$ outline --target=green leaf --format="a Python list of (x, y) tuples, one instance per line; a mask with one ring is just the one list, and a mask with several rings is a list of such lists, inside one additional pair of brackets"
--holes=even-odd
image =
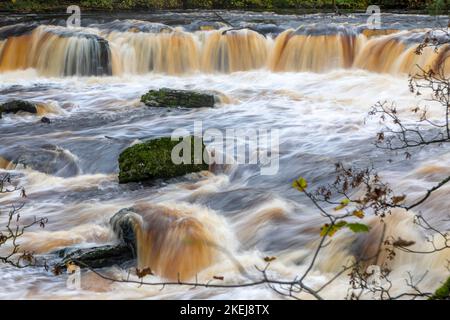
[(307, 181), (302, 177), (299, 177), (297, 180), (293, 181), (292, 186), (296, 189), (301, 192), (304, 192), (308, 185)]
[[(330, 228), (333, 228), (331, 227), (327, 224), (326, 224), (322, 226), (320, 232), (320, 236), (323, 237), (327, 235), (329, 235), (329, 237), (331, 232)], [(332, 237), (332, 234), (331, 235)]]
[(327, 236), (331, 237), (338, 231), (344, 227), (348, 228), (349, 229), (355, 233), (366, 232), (370, 231), (370, 227), (364, 224), (358, 223), (349, 223), (343, 220), (332, 225), (326, 224), (321, 227), (320, 236), (322, 237)]
[(356, 233), (364, 232), (368, 232), (370, 229), (370, 227), (364, 224), (358, 223), (350, 223), (346, 224), (347, 229), (348, 228), (352, 231)]
[(323, 237), (327, 235), (327, 236), (331, 237), (338, 231), (343, 227), (347, 225), (347, 222), (345, 221), (341, 221), (337, 223), (332, 225), (326, 224), (321, 228), (320, 236)]
[(344, 221), (340, 221), (334, 225), (337, 226), (335, 227), (341, 228), (347, 225), (347, 222), (343, 220)]

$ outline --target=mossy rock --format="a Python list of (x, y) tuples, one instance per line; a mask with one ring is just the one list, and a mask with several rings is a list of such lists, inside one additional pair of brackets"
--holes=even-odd
[(37, 108), (35, 104), (27, 101), (19, 100), (14, 100), (7, 102), (0, 105), (0, 118), (1, 118), (2, 113), (11, 113), (26, 112), (36, 114), (37, 112)]
[(175, 90), (167, 88), (162, 88), (158, 90), (151, 90), (145, 94), (141, 98), (141, 102), (145, 103), (147, 106), (156, 107), (174, 107), (197, 108), (207, 107), (210, 108), (214, 107), (215, 102), (216, 98), (214, 94), (204, 93), (195, 91), (185, 90)]
[(430, 297), (431, 300), (450, 300), (450, 276), (443, 285), (437, 289), (433, 295), (433, 296)]
[[(195, 145), (201, 145), (202, 156), (205, 150), (205, 146), (201, 138), (189, 136), (191, 137), (185, 137), (186, 141), (190, 141), (191, 153), (190, 163), (174, 164), (171, 157), (172, 149), (180, 143), (183, 139), (176, 140), (172, 141), (170, 137), (165, 137), (152, 140), (129, 147), (120, 154), (119, 159), (119, 183), (138, 182), (160, 179), (165, 179), (182, 176), (188, 173), (197, 172), (204, 170), (208, 170), (209, 167), (202, 157), (200, 164), (194, 162), (195, 153), (194, 148)], [(180, 157), (184, 154), (181, 152)]]

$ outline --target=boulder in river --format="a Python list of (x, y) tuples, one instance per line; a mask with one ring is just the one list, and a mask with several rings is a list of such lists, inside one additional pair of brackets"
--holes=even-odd
[[(197, 137), (190, 136), (176, 140), (172, 140), (171, 137), (163, 137), (132, 146), (123, 151), (119, 157), (119, 182), (122, 183), (147, 181), (151, 180), (172, 178), (184, 175), (188, 173), (197, 172), (204, 170), (208, 170), (209, 167), (203, 156), (205, 152), (205, 146), (202, 139)], [(181, 157), (185, 156), (189, 161), (177, 164), (172, 160), (172, 151), (177, 156)], [(187, 150), (190, 154), (183, 154)]]
[(151, 90), (145, 94), (141, 98), (141, 102), (145, 103), (147, 106), (156, 107), (174, 107), (197, 108), (207, 107), (212, 108), (216, 102), (217, 98), (214, 94), (210, 93), (193, 91), (189, 90), (177, 90), (166, 88), (162, 88), (158, 90)]
[(0, 105), (0, 119), (2, 115), (2, 113), (11, 113), (26, 112), (35, 114), (37, 113), (37, 109), (36, 104), (27, 101), (19, 100), (14, 100), (7, 102)]
[(125, 208), (116, 213), (110, 220), (110, 224), (114, 232), (122, 243), (126, 244), (130, 248), (135, 249), (136, 245), (136, 239), (134, 221), (135, 221), (133, 217), (134, 213), (132, 208)]
[(107, 245), (95, 247), (72, 250), (66, 249), (61, 250), (57, 253), (63, 258), (55, 267), (55, 270), (65, 269), (68, 264), (73, 263), (82, 268), (86, 267), (95, 268), (100, 268), (123, 264), (133, 259), (133, 252), (130, 247), (124, 244), (120, 244), (116, 245)]

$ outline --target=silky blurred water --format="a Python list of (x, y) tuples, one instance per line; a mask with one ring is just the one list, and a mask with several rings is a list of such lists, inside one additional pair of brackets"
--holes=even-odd
[[(0, 102), (12, 99), (23, 99), (48, 105), (45, 116), (52, 120), (50, 124), (41, 123), (38, 116), (22, 114), (4, 114), (0, 122), (0, 157), (11, 160), (21, 154), (34, 164), (34, 168), (0, 169), (2, 173), (8, 172), (27, 192), (28, 197), (21, 200), (18, 193), (1, 195), (0, 206), (7, 206), (17, 201), (26, 202), (20, 216), (25, 220), (35, 216), (45, 216), (50, 220), (43, 231), (37, 227), (23, 236), (21, 240), (23, 248), (55, 260), (52, 250), (73, 245), (87, 246), (114, 242), (115, 238), (108, 225), (109, 218), (119, 210), (140, 201), (171, 206), (183, 205), (217, 221), (215, 232), (226, 239), (224, 246), (253, 276), (259, 275), (253, 265), (264, 266), (264, 256), (277, 256), (270, 269), (270, 275), (291, 280), (305, 269), (324, 221), (309, 201), (291, 186), (292, 179), (303, 175), (313, 187), (333, 182), (334, 163), (341, 162), (358, 167), (374, 165), (399, 193), (405, 193), (412, 197), (418, 196), (435, 183), (449, 169), (450, 155), (447, 147), (433, 147), (417, 151), (409, 162), (404, 160), (406, 156), (377, 149), (373, 144), (381, 123), (367, 117), (370, 107), (378, 101), (395, 101), (401, 116), (409, 117), (411, 106), (425, 103), (408, 91), (407, 75), (377, 73), (352, 68), (332, 70), (325, 73), (301, 72), (272, 72), (266, 69), (229, 73), (194, 73), (175, 76), (158, 73), (101, 77), (43, 77), (32, 69), (0, 73)], [(203, 129), (279, 129), (279, 170), (276, 175), (264, 176), (256, 165), (230, 165), (217, 172), (196, 174), (143, 186), (139, 184), (119, 185), (117, 177), (119, 153), (135, 142), (168, 135), (178, 127), (193, 131), (195, 121), (202, 121)], [(66, 289), (67, 275), (56, 276), (40, 268), (16, 269), (1, 265), (0, 298), (181, 298), (254, 299), (278, 298), (275, 292), (264, 286), (244, 289), (225, 289), (170, 287), (164, 289), (126, 284), (113, 284), (85, 271), (82, 276), (82, 290)], [(213, 109), (169, 109), (148, 107), (139, 102), (140, 96), (150, 89), (157, 89), (163, 87), (194, 90), (214, 90), (227, 97)], [(434, 289), (444, 273), (444, 261), (450, 257), (446, 251), (425, 258), (401, 253), (396, 259), (394, 271), (395, 284), (402, 289), (407, 271), (416, 272), (427, 269), (430, 273), (423, 286)], [(363, 236), (342, 232), (327, 250), (307, 281), (312, 285), (324, 284), (354, 252), (353, 243)], [(450, 226), (441, 222), (449, 211), (448, 186), (441, 193), (415, 209), (444, 229)], [(396, 232), (421, 244), (424, 238), (412, 222), (412, 213), (396, 212), (386, 220)], [(231, 260), (226, 258), (218, 261), (198, 275), (200, 279), (209, 279), (214, 275), (224, 276), (227, 282), (246, 281)], [(348, 280), (343, 276), (323, 293), (327, 298), (345, 298)], [(430, 117), (440, 118), (439, 106), (429, 103)], [(408, 16), (396, 16), (398, 23), (407, 26)], [(117, 268), (102, 270), (119, 276), (124, 272)], [(376, 220), (366, 217), (365, 222), (376, 225)]]

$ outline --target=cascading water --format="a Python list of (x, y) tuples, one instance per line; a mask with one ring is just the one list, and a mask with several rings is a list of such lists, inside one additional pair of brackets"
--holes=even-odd
[(31, 68), (37, 69), (39, 74), (48, 76), (144, 74), (150, 72), (164, 73), (178, 75), (195, 72), (228, 72), (246, 71), (266, 68), (278, 72), (303, 71), (324, 72), (338, 68), (359, 68), (371, 71), (396, 74), (413, 72), (416, 64), (426, 67), (437, 67), (444, 65), (449, 56), (449, 46), (444, 46), (437, 55), (430, 47), (421, 56), (415, 55), (415, 48), (423, 39), (424, 31), (393, 31), (377, 34), (353, 27), (313, 26), (287, 30), (278, 35), (263, 35), (250, 29), (236, 30), (223, 29), (191, 32), (182, 29), (159, 26), (142, 30), (130, 25), (126, 31), (103, 29), (98, 27), (78, 30), (52, 26), (38, 26), (32, 31), (18, 27), (19, 35), (10, 36), (2, 41), (0, 47), (0, 72)]
[(140, 270), (150, 268), (156, 273), (172, 280), (182, 279), (188, 280), (217, 260), (218, 253), (217, 248), (227, 237), (220, 234), (220, 229), (214, 226), (222, 223), (216, 214), (195, 207), (171, 205), (158, 206), (141, 203), (133, 206), (133, 223), (136, 236), (137, 265)]
[(81, 76), (98, 75), (111, 75), (110, 54), (108, 42), (92, 33), (75, 32), (71, 32), (65, 28), (55, 27), (47, 27), (43, 26), (35, 29), (30, 33), (10, 37), (2, 42), (0, 70), (2, 72), (22, 69), (33, 68), (37, 69), (40, 74), (47, 76), (68, 76), (77, 75)]
[[(0, 102), (15, 99), (29, 100), (38, 104), (38, 114), (3, 114), (0, 120), (0, 173), (8, 172), (19, 185), (26, 188), (27, 198), (21, 200), (16, 192), (0, 196), (0, 206), (25, 201), (21, 216), (25, 222), (36, 216), (46, 216), (49, 222), (44, 230), (32, 229), (20, 239), (22, 248), (55, 260), (55, 250), (70, 246), (80, 247), (116, 243), (109, 222), (114, 213), (125, 208), (133, 208), (137, 238), (137, 268), (151, 267), (156, 280), (177, 279), (180, 270), (186, 279), (195, 276), (206, 282), (218, 276), (231, 283), (247, 281), (259, 275), (254, 266), (265, 268), (265, 256), (275, 256), (270, 269), (273, 277), (292, 280), (308, 267), (324, 221), (308, 200), (291, 187), (292, 180), (300, 175), (306, 177), (312, 187), (332, 183), (334, 164), (339, 161), (359, 165), (374, 164), (398, 192), (417, 198), (449, 173), (450, 159), (447, 146), (433, 149), (433, 158), (423, 151), (414, 155), (414, 161), (404, 161), (404, 155), (386, 153), (373, 147), (372, 143), (381, 125), (375, 121), (365, 121), (369, 107), (379, 101), (395, 101), (400, 116), (409, 117), (411, 106), (425, 103), (409, 92), (407, 74), (414, 73), (417, 64), (424, 68), (449, 68), (450, 47), (443, 47), (437, 52), (427, 49), (420, 55), (415, 54), (415, 48), (431, 25), (428, 17), (391, 15), (382, 20), (392, 23), (382, 30), (368, 30), (360, 16), (348, 17), (352, 23), (338, 26), (337, 18), (330, 23), (317, 24), (318, 16), (280, 16), (270, 13), (249, 15), (229, 14), (234, 28), (215, 22), (198, 22), (193, 14), (180, 17), (183, 22), (189, 16), (194, 22), (165, 24), (131, 20), (96, 23), (77, 28), (49, 25), (20, 24), (0, 28)], [(276, 175), (263, 177), (254, 165), (229, 165), (153, 185), (119, 184), (117, 158), (122, 150), (145, 139), (170, 135), (176, 127), (192, 131), (194, 121), (202, 121), (204, 128), (229, 129), (280, 129), (280, 168)], [(16, 269), (0, 265), (0, 298), (263, 298), (280, 298), (276, 293), (264, 286), (230, 289), (197, 288), (189, 290), (175, 286), (168, 288), (137, 286), (104, 281), (90, 272), (82, 272), (81, 290), (67, 290), (64, 276), (54, 276), (39, 268)], [(309, 286), (319, 286), (330, 280), (353, 257), (370, 257), (383, 232), (378, 217), (361, 220), (372, 227), (368, 234), (356, 234), (346, 231), (339, 232), (325, 250), (308, 280)], [(432, 222), (447, 230), (450, 226), (444, 218), (450, 205), (450, 187), (445, 186), (411, 213), (396, 211), (386, 218), (386, 236), (397, 235), (416, 242), (416, 249), (428, 250), (431, 245), (413, 222), (413, 214), (420, 212)], [(220, 92), (221, 100), (217, 107), (188, 110), (146, 107), (138, 101), (147, 90), (162, 87)], [(431, 290), (446, 277), (445, 260), (450, 259), (449, 252), (444, 250), (425, 257), (401, 252), (392, 263), (394, 286), (403, 290), (408, 272), (419, 275), (429, 270), (421, 289)], [(322, 293), (327, 298), (345, 298), (349, 278), (344, 275)], [(439, 107), (430, 102), (428, 111), (431, 119), (440, 118)], [(124, 271), (112, 266), (103, 271), (121, 278)], [(38, 117), (47, 116), (51, 123), (40, 122)], [(382, 255), (374, 263), (381, 263), (386, 257)]]

